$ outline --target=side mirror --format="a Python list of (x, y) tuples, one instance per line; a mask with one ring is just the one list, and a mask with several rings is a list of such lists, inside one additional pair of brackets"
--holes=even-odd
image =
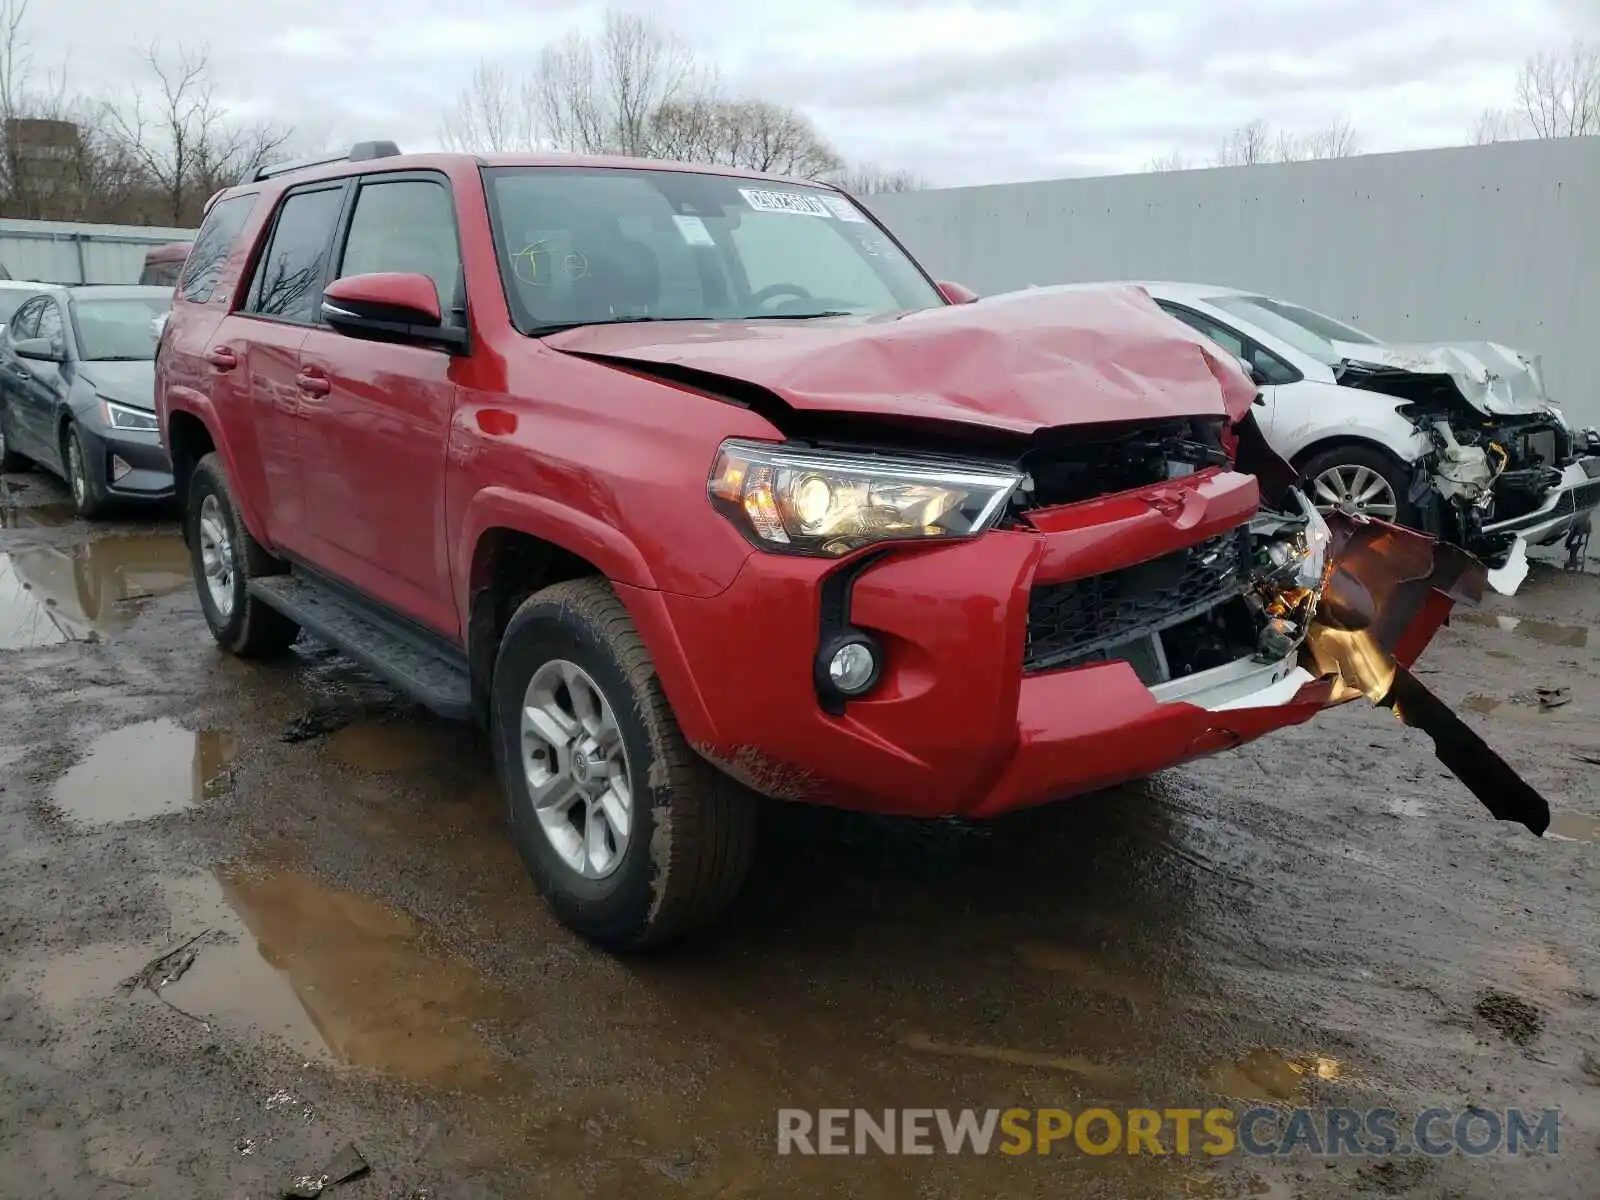
[(20, 358), (61, 364), (65, 359), (65, 348), (59, 340), (46, 338), (30, 338), (17, 341), (13, 345), (14, 352)]
[(959, 283), (948, 281), (940, 281), (935, 285), (943, 297), (949, 304), (955, 305), (971, 303), (979, 299), (978, 293)]
[(1248, 359), (1240, 356), (1237, 360), (1244, 373), (1258, 386), (1264, 386), (1269, 383), (1269, 379), (1259, 366)]
[(351, 337), (438, 347), (457, 353), (466, 350), (467, 331), (444, 324), (436, 286), (430, 278), (418, 273), (373, 273), (337, 279), (325, 289), (320, 313), (334, 330)]

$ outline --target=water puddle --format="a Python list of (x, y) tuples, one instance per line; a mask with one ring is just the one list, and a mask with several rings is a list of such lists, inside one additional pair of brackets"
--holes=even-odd
[(324, 753), (338, 763), (369, 773), (405, 773), (448, 760), (460, 753), (462, 731), (440, 725), (419, 725), (399, 722), (391, 723), (362, 722), (349, 725), (331, 734), (326, 740)]
[(938, 1041), (926, 1033), (914, 1032), (902, 1037), (901, 1042), (906, 1048), (930, 1054), (968, 1058), (982, 1061), (1065, 1072), (1098, 1083), (1110, 1083), (1118, 1078), (1118, 1073), (1108, 1067), (1079, 1056), (1067, 1056), (988, 1045), (957, 1044)]
[(1335, 1080), (1344, 1077), (1345, 1071), (1339, 1060), (1326, 1056), (1288, 1057), (1270, 1050), (1257, 1048), (1236, 1061), (1214, 1064), (1201, 1076), (1204, 1085), (1223, 1096), (1274, 1101), (1297, 1100), (1310, 1079)]
[(89, 745), (87, 754), (56, 781), (51, 794), (52, 803), (71, 819), (94, 825), (145, 820), (190, 808), (217, 794), (227, 781), (226, 770), (236, 749), (232, 735), (210, 730), (195, 733), (166, 718), (133, 724), (98, 736)]
[(1487, 715), (1492, 714), (1500, 719), (1532, 724), (1559, 723), (1573, 717), (1583, 717), (1584, 707), (1573, 703), (1568, 689), (1563, 687), (1530, 689), (1501, 698), (1472, 693), (1463, 700), (1462, 707), (1472, 712)]
[(503, 1072), (504, 1062), (476, 1031), (479, 1024), (516, 1013), (508, 998), (464, 961), (434, 944), (427, 926), (371, 897), (341, 889), (294, 871), (235, 868), (178, 882), (171, 889), (182, 920), (174, 923), (175, 938), (185, 926), (206, 933), (192, 965), (158, 992), (169, 1004), (237, 1033), (266, 1035), (286, 1044), (306, 1058), (372, 1069), (413, 1082), (466, 1090), (479, 1089)]
[(1153, 986), (1143, 981), (1126, 977), (1110, 969), (1092, 955), (1066, 947), (1036, 943), (1027, 943), (1017, 948), (1024, 962), (1034, 969), (1062, 974), (1071, 986), (1083, 990), (1117, 996), (1136, 1004), (1156, 1001), (1159, 995)]
[(66, 549), (46, 546), (0, 554), (0, 650), (12, 650), (98, 639), (102, 634), (122, 628), (138, 614), (144, 601), (192, 587), (188, 552), (177, 535), (106, 536)]
[(1600, 817), (1581, 813), (1562, 812), (1553, 814), (1545, 836), (1569, 841), (1600, 842)]
[(1465, 624), (1511, 632), (1546, 644), (1565, 647), (1581, 648), (1588, 645), (1592, 630), (1590, 626), (1561, 624), (1500, 613), (1491, 613), (1479, 611), (1460, 611), (1452, 613), (1452, 621), (1459, 620)]
[(48, 503), (34, 506), (0, 505), (0, 529), (57, 528), (70, 524), (78, 520), (77, 514), (69, 503)]

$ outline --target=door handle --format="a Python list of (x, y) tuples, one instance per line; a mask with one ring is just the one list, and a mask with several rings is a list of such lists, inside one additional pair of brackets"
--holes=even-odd
[(205, 358), (212, 366), (221, 371), (234, 370), (238, 362), (236, 354), (228, 347), (214, 347), (205, 353)]
[(296, 376), (296, 382), (301, 391), (313, 396), (325, 396), (331, 391), (331, 382), (324, 376), (316, 373), (301, 371)]

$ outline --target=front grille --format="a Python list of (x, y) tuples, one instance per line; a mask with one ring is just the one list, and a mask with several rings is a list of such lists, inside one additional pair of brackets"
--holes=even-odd
[(1031, 591), (1024, 669), (1033, 672), (1105, 658), (1106, 650), (1178, 624), (1242, 593), (1249, 582), (1249, 534), (1246, 526), (1185, 549), (1129, 567), (1073, 582), (1035, 586)]

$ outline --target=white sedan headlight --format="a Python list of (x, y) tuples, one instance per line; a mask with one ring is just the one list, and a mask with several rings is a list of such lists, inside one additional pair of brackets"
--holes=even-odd
[(753, 542), (766, 550), (820, 556), (839, 556), (872, 543), (895, 540), (955, 539), (973, 536), (993, 526), (1022, 476), (1009, 468), (954, 461), (904, 459), (860, 453), (789, 449), (772, 443), (731, 440), (721, 446), (707, 483), (711, 502)]

